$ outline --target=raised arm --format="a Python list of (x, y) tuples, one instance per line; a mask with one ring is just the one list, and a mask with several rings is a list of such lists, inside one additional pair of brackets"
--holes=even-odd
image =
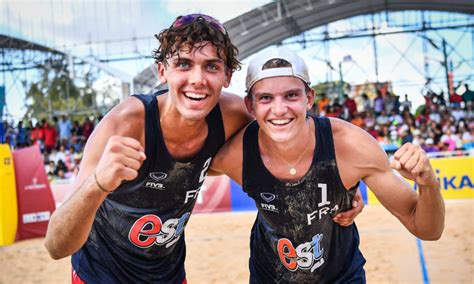
[(418, 145), (414, 145), (411, 143), (405, 143), (399, 150), (395, 152), (393, 161), (391, 163), (391, 168), (395, 169), (405, 178), (416, 182), (419, 192), (419, 196), (412, 222), (417, 236), (423, 239), (430, 240), (435, 240), (440, 238), (444, 228), (445, 212), (444, 201), (440, 192), (440, 185), (424, 150)]
[[(425, 152), (418, 146), (407, 143), (397, 151), (391, 167), (386, 154), (372, 137), (359, 128), (343, 122), (333, 121), (332, 125), (335, 132), (335, 142), (340, 154), (337, 161), (342, 169), (343, 182), (351, 184), (361, 177), (383, 205), (413, 234), (421, 239), (428, 240), (434, 240), (439, 239), (444, 228), (444, 202), (441, 195), (438, 181)], [(419, 193), (415, 192), (409, 184), (400, 176), (392, 170), (395, 169), (406, 178), (413, 180), (418, 184)]]
[(59, 259), (70, 255), (77, 251), (86, 241), (90, 232), (97, 210), (107, 196), (109, 191), (111, 192), (117, 188), (123, 180), (131, 180), (137, 177), (137, 172), (145, 158), (143, 146), (143, 133), (144, 109), (142, 103), (135, 98), (128, 98), (105, 116), (88, 140), (85, 149), (79, 172), (73, 183), (74, 193), (65, 203), (54, 212), (49, 223), (44, 245), (53, 259)]

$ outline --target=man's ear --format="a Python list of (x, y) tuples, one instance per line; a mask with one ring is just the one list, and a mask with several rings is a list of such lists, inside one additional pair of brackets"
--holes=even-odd
[(165, 76), (166, 67), (164, 63), (163, 62), (159, 62), (161, 63), (158, 63), (157, 69), (160, 82), (163, 84), (167, 83), (166, 74)]
[(229, 87), (231, 81), (232, 75), (232, 71), (230, 70), (228, 70), (224, 73), (226, 73), (226, 80), (223, 85), (224, 89), (225, 88)]
[(307, 100), (308, 98), (307, 106), (307, 110), (311, 110), (313, 106), (315, 97), (315, 92), (313, 88), (310, 88), (309, 91), (306, 92)]
[(253, 105), (253, 100), (252, 102), (251, 94), (248, 94), (248, 95), (244, 97), (244, 100), (247, 110), (251, 116), (251, 117), (255, 119), (255, 113)]

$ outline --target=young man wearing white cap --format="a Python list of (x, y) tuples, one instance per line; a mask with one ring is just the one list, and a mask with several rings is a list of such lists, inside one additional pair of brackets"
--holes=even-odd
[[(348, 209), (361, 179), (370, 187), (384, 206), (414, 235), (425, 240), (439, 239), (444, 227), (444, 203), (440, 194), (438, 181), (424, 152), (420, 147), (407, 143), (397, 151), (391, 167), (386, 155), (376, 141), (364, 131), (342, 120), (308, 116), (307, 112), (313, 104), (314, 92), (310, 87), (307, 68), (302, 58), (290, 51), (281, 48), (261, 53), (249, 63), (246, 84), (248, 94), (245, 100), (247, 108), (256, 120), (230, 140), (220, 151), (213, 161), (211, 168), (228, 175), (243, 186), (243, 190), (255, 200), (259, 212), (252, 230), (250, 246), (251, 250), (249, 265), (251, 283), (307, 283), (365, 283), (364, 259), (359, 249), (359, 236), (355, 224), (343, 228), (331, 221), (331, 216)], [(400, 177), (394, 174), (392, 168), (396, 169), (405, 177), (417, 182), (420, 190), (419, 195)]]

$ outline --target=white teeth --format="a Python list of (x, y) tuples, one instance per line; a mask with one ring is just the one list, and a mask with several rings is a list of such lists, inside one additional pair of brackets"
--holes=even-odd
[(205, 98), (207, 96), (204, 94), (192, 93), (188, 92), (184, 94), (187, 96), (186, 97), (193, 99), (200, 100)]
[(288, 123), (292, 120), (288, 119), (274, 119), (276, 120), (271, 120), (272, 123), (278, 125), (283, 125)]

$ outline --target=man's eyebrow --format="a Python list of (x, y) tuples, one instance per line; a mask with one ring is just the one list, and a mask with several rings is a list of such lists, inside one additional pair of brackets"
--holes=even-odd
[(206, 61), (206, 62), (211, 63), (224, 63), (224, 60), (219, 58), (212, 58), (207, 60)]
[(263, 96), (274, 95), (270, 92), (255, 92), (254, 95), (256, 97)]
[(175, 56), (177, 57), (172, 57), (171, 60), (173, 62), (190, 61), (190, 59), (185, 57), (179, 56), (181, 57)]
[[(263, 92), (256, 92), (255, 91), (254, 96), (266, 96), (270, 95), (272, 96), (277, 94), (271, 92), (265, 91)], [(293, 88), (295, 89), (290, 89), (283, 92), (282, 94), (297, 93), (301, 93), (301, 89), (297, 88)]]
[(293, 88), (295, 89), (291, 89), (284, 92), (285, 94), (292, 93), (297, 93), (301, 92), (301, 89), (297, 88)]
[[(170, 61), (174, 63), (183, 62), (190, 62), (192, 61), (191, 58), (189, 58), (185, 56), (175, 56), (171, 58)], [(212, 58), (204, 60), (204, 61), (206, 64), (213, 63), (220, 63), (225, 64), (225, 61), (222, 59), (215, 57), (217, 58)]]

